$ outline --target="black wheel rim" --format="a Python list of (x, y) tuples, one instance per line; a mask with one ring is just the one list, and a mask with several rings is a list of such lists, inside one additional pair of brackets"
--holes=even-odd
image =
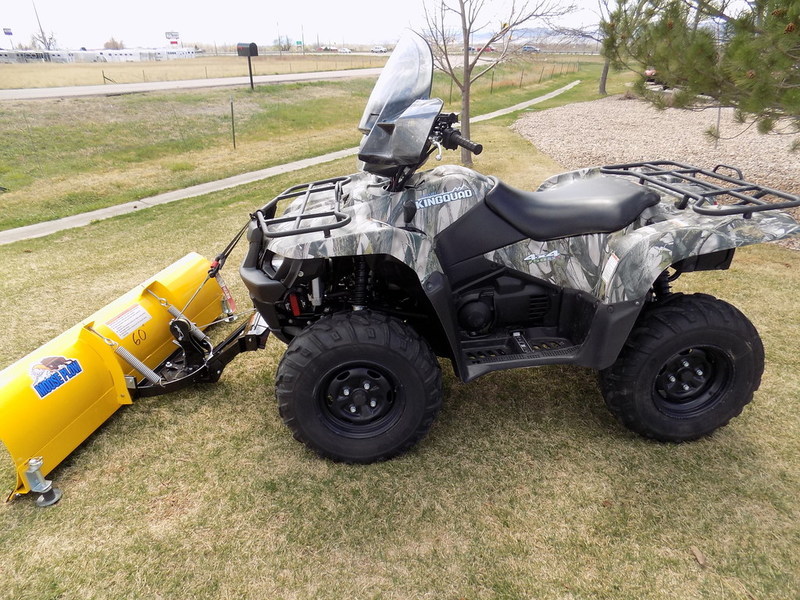
[(687, 418), (696, 416), (711, 409), (727, 392), (732, 382), (733, 366), (731, 359), (721, 349), (713, 347), (694, 347), (680, 351), (670, 357), (662, 366), (655, 380), (653, 398), (659, 410), (670, 417)]
[(333, 370), (323, 379), (317, 395), (319, 401), (323, 422), (334, 432), (345, 437), (358, 438), (372, 437), (384, 433), (394, 425), (402, 414), (404, 399), (402, 388), (392, 373), (376, 365), (362, 363), (340, 366)]

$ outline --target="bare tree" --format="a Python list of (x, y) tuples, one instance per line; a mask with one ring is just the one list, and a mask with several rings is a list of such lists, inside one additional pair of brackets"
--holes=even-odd
[[(607, 35), (607, 24), (611, 21), (610, 16), (613, 10), (610, 6), (611, 0), (598, 0), (598, 22), (590, 26), (578, 27), (569, 27), (561, 26), (554, 28), (555, 32), (571, 40), (588, 40), (596, 42), (600, 46), (604, 46)], [(607, 95), (607, 80), (611, 65), (611, 58), (604, 56), (605, 59), (598, 87), (598, 92), (602, 95)]]
[(108, 41), (104, 43), (104, 49), (110, 49), (119, 50), (125, 48), (124, 42), (122, 40), (118, 41), (112, 36)]
[[(565, 5), (556, 0), (510, 1), (506, 6), (504, 17), (494, 25), (482, 14), (489, 3), (485, 0), (425, 0), (426, 29), (420, 33), (431, 45), (436, 66), (450, 76), (461, 92), (461, 121), (462, 133), (465, 137), (470, 138), (470, 90), (473, 83), (507, 58), (512, 49), (516, 30), (531, 20), (547, 20), (562, 16), (574, 10), (572, 5)], [(470, 53), (470, 41), (473, 35), (487, 32), (491, 35), (474, 53)], [(467, 166), (472, 165), (472, 155), (467, 149), (461, 149), (461, 163)], [(490, 55), (485, 54), (490, 46), (497, 50)]]
[(36, 34), (32, 34), (31, 39), (31, 46), (34, 48), (41, 48), (45, 50), (55, 50), (57, 47), (57, 40), (52, 32), (48, 35), (43, 32)]

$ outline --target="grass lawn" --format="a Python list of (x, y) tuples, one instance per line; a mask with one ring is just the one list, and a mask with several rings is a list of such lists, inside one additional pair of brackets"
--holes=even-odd
[[(669, 445), (645, 441), (618, 425), (605, 408), (590, 369), (552, 367), (491, 374), (464, 386), (443, 362), (446, 402), (429, 436), (408, 454), (386, 463), (357, 467), (322, 461), (296, 442), (277, 414), (273, 377), (284, 346), (272, 338), (265, 351), (244, 355), (228, 367), (220, 383), (138, 402), (121, 410), (51, 475), (65, 494), (58, 506), (38, 510), (29, 496), (0, 506), (2, 599), (202, 598), (339, 599), (530, 599), (794, 598), (800, 589), (797, 551), (800, 546), (800, 385), (795, 354), (800, 328), (795, 314), (800, 286), (800, 254), (772, 244), (739, 250), (730, 271), (686, 275), (677, 282), (678, 289), (716, 294), (740, 307), (759, 328), (766, 348), (767, 370), (755, 400), (738, 419), (709, 438), (691, 444)], [(243, 224), (249, 212), (289, 185), (355, 170), (354, 160), (347, 159), (298, 173), (101, 222), (44, 238), (0, 247), (0, 259), (6, 267), (0, 306), (10, 318), (0, 344), (1, 366), (7, 365), (192, 249), (214, 256)], [(486, 146), (475, 167), (521, 187), (532, 186), (561, 168), (508, 129), (511, 117), (475, 124), (472, 136)], [(226, 279), (242, 305), (246, 295), (235, 271), (244, 249), (239, 247), (229, 263)], [(7, 456), (0, 454), (0, 481), (13, 485), (13, 468)], [(580, 85), (575, 97), (591, 96), (591, 88)]]
[[(255, 93), (246, 88), (140, 94), (109, 97), (0, 102), (0, 186), (9, 190), (0, 195), (0, 231), (136, 200), (164, 192), (355, 146), (361, 139), (356, 127), (374, 82), (368, 78), (342, 81), (257, 86)], [(584, 57), (583, 66), (576, 73), (577, 61), (565, 59), (561, 62), (533, 60), (503, 66), (492, 80), (489, 75), (475, 83), (474, 115), (519, 103), (578, 78), (595, 78), (600, 66)], [(460, 111), (458, 89), (452, 93), (441, 74), (436, 80), (433, 93), (449, 101), (448, 110)], [(237, 146), (232, 144), (231, 103), (233, 103)]]

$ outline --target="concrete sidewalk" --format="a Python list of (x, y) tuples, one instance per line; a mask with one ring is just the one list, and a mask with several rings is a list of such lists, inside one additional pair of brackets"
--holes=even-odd
[[(343, 158), (356, 155), (359, 150), (355, 147), (319, 156), (242, 174), (227, 178), (172, 191), (135, 201), (63, 218), (0, 232), (0, 245), (10, 244), (19, 241), (41, 237), (64, 230), (83, 226), (92, 222), (145, 209), (151, 207), (231, 188)], [(580, 79), (569, 84), (547, 94), (513, 106), (473, 118), (471, 122), (480, 122), (518, 111), (553, 98), (579, 85)]]

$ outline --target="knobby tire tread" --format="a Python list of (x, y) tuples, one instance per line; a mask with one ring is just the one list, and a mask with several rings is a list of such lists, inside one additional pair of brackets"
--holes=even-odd
[(276, 385), (279, 413), (283, 421), (292, 432), (294, 438), (326, 458), (348, 463), (361, 461), (343, 459), (321, 448), (304, 434), (296, 420), (292, 406), (293, 386), (304, 369), (311, 368), (314, 358), (320, 354), (337, 348), (340, 342), (359, 343), (360, 336), (366, 336), (370, 342), (386, 346), (409, 360), (421, 375), (425, 389), (429, 390), (423, 416), (414, 434), (400, 446), (369, 461), (376, 462), (389, 459), (407, 451), (422, 439), (430, 429), (442, 405), (442, 376), (438, 362), (425, 341), (415, 330), (396, 319), (385, 314), (365, 310), (349, 313), (339, 313), (322, 319), (293, 339), (279, 364)]
[(642, 370), (642, 363), (666, 339), (700, 327), (718, 327), (723, 324), (747, 342), (752, 349), (754, 370), (751, 387), (745, 393), (732, 414), (716, 425), (714, 429), (727, 425), (731, 419), (739, 415), (747, 404), (751, 402), (755, 391), (759, 388), (764, 364), (764, 351), (757, 330), (736, 307), (707, 294), (677, 295), (664, 305), (657, 304), (646, 308), (630, 335), (617, 360), (612, 366), (600, 372), (599, 379), (600, 389), (609, 410), (616, 419), (631, 430), (647, 438), (663, 441), (689, 441), (707, 435), (710, 431), (701, 432), (696, 435), (679, 440), (653, 432), (648, 424), (641, 421), (632, 391)]

